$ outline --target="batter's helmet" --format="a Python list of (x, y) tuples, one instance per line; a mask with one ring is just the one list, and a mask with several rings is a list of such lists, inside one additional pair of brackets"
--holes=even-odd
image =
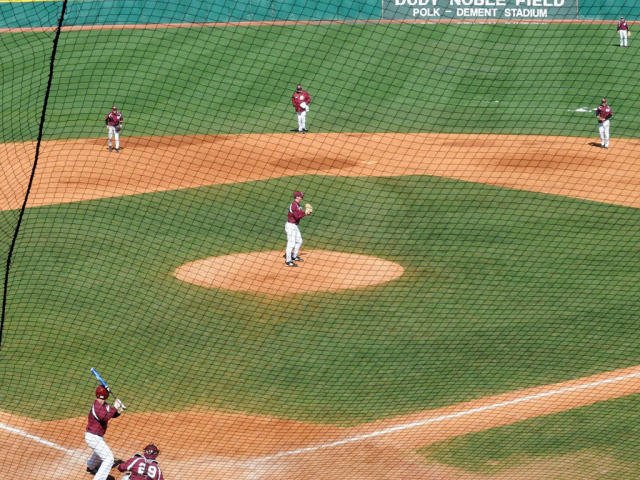
[(96, 389), (95, 393), (97, 398), (104, 399), (108, 398), (109, 394), (109, 391), (104, 387), (105, 386), (99, 385)]
[(157, 447), (153, 444), (148, 444), (150, 445), (145, 446), (143, 451), (144, 455), (146, 458), (155, 459), (159, 454), (160, 453)]
[(304, 192), (299, 191), (295, 191), (293, 195), (294, 199), (296, 197), (302, 197), (300, 198), (304, 197)]

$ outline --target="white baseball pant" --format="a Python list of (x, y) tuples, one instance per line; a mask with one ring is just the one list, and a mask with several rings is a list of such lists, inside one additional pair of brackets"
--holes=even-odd
[(118, 149), (120, 148), (119, 136), (119, 132), (117, 130), (115, 126), (108, 125), (107, 127), (108, 131), (108, 147), (112, 149), (112, 138), (116, 139), (115, 140), (115, 148)]
[(99, 466), (98, 470), (94, 477), (94, 480), (106, 480), (113, 465), (115, 458), (111, 450), (102, 437), (85, 431), (85, 440), (87, 444), (93, 451), (87, 462), (87, 468), (94, 469)]
[(306, 118), (307, 112), (306, 110), (301, 112), (297, 112), (298, 127), (298, 131), (301, 132), (305, 130), (306, 130)]
[(303, 242), (303, 241), (298, 225), (290, 222), (285, 222), (285, 230), (287, 238), (287, 242), (285, 254), (285, 261), (290, 262), (294, 258), (298, 256), (300, 248)]
[(602, 147), (607, 148), (609, 147), (610, 129), (610, 120), (606, 120), (598, 124), (598, 126), (601, 144)]

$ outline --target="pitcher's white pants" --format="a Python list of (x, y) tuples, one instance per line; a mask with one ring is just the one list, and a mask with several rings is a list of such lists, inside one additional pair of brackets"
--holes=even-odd
[(287, 242), (285, 254), (285, 261), (288, 262), (297, 257), (301, 246), (303, 241), (298, 225), (290, 222), (285, 222), (285, 230), (287, 238)]
[(87, 444), (93, 451), (93, 452), (87, 462), (87, 468), (94, 469), (99, 466), (98, 470), (94, 477), (95, 480), (106, 480), (115, 460), (113, 453), (102, 437), (85, 431), (85, 440)]

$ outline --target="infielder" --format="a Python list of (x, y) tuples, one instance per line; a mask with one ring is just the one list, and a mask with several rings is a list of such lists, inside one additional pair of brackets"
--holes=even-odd
[(613, 111), (611, 107), (607, 102), (607, 98), (602, 98), (601, 103), (596, 109), (596, 116), (598, 120), (598, 127), (601, 145), (602, 148), (609, 148), (610, 130), (610, 120), (613, 115)]
[(308, 131), (306, 127), (306, 115), (309, 110), (309, 106), (311, 102), (311, 96), (307, 91), (303, 90), (301, 84), (298, 84), (295, 91), (292, 96), (291, 101), (296, 112), (297, 116), (298, 128), (298, 132), (304, 133)]
[(116, 461), (114, 455), (104, 439), (105, 434), (109, 420), (118, 417), (123, 412), (124, 407), (120, 399), (116, 399), (112, 406), (105, 401), (109, 397), (109, 392), (103, 385), (97, 387), (95, 392), (96, 398), (89, 412), (85, 435), (84, 433), (86, 443), (93, 451), (87, 462), (87, 471), (95, 475), (95, 480), (113, 480), (113, 478), (109, 473), (113, 466), (118, 465), (120, 461)]
[(624, 17), (620, 17), (620, 19), (617, 24), (617, 30), (619, 35), (620, 43), (619, 47), (628, 47), (629, 26), (627, 22)]
[(122, 113), (118, 111), (116, 106), (113, 104), (111, 111), (105, 117), (105, 123), (107, 127), (108, 135), (108, 149), (110, 153), (113, 149), (113, 144), (112, 139), (116, 140), (115, 141), (115, 151), (119, 153), (120, 147), (120, 142), (119, 138), (121, 129), (122, 129), (124, 120)]
[(310, 204), (306, 204), (304, 209), (300, 204), (304, 196), (303, 192), (297, 191), (293, 193), (294, 199), (290, 205), (287, 216), (287, 221), (285, 224), (285, 231), (287, 239), (285, 254), (285, 264), (289, 267), (295, 267), (298, 265), (294, 262), (301, 262), (304, 260), (298, 256), (303, 240), (298, 226), (301, 219), (313, 212), (313, 208)]
[(165, 480), (156, 459), (160, 452), (154, 444), (150, 444), (144, 447), (142, 454), (136, 453), (129, 459), (118, 465), (118, 470), (122, 472), (128, 472), (122, 476), (121, 480)]

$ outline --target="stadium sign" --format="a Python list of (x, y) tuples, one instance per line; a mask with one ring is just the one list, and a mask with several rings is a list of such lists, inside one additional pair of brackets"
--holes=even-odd
[(382, 0), (382, 14), (384, 19), (484, 19), (561, 19), (576, 18), (578, 14), (578, 0)]

